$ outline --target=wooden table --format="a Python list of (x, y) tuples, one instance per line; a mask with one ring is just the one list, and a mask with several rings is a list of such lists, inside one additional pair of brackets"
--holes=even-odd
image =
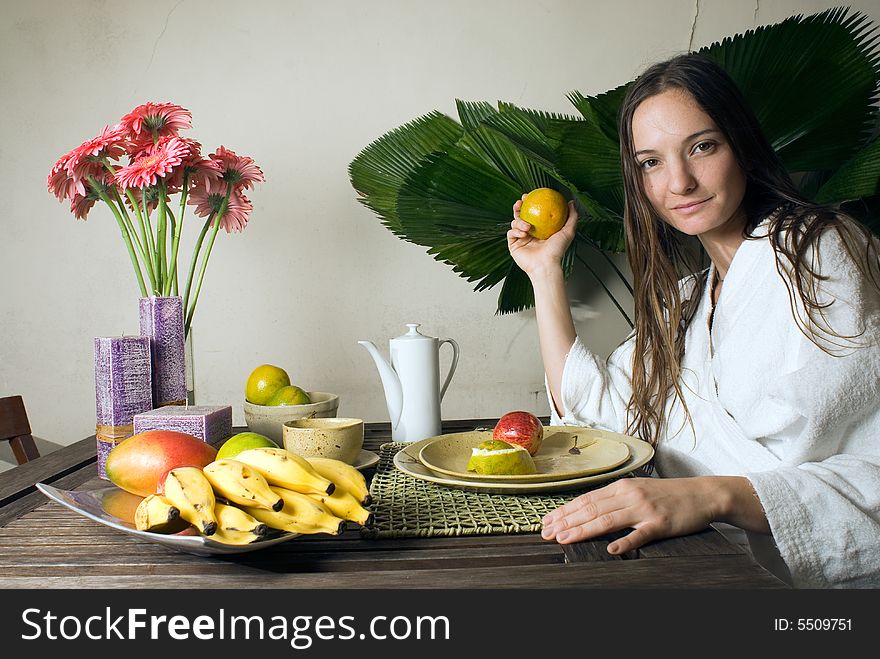
[[(655, 542), (626, 557), (612, 557), (605, 551), (609, 537), (566, 546), (542, 540), (539, 533), (428, 538), (364, 539), (355, 528), (338, 537), (312, 535), (255, 552), (220, 558), (193, 556), (141, 541), (78, 515), (49, 500), (33, 486), (40, 481), (62, 489), (86, 489), (108, 485), (97, 477), (94, 436), (0, 474), (0, 588), (354, 588), (572, 588), (713, 588), (774, 589), (786, 586), (711, 528), (689, 536)], [(366, 424), (365, 448), (375, 451), (390, 438), (389, 423)], [(495, 420), (477, 419), (444, 423), (444, 433), (493, 426)]]

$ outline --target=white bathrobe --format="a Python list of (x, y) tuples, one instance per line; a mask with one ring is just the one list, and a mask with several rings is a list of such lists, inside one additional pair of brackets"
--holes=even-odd
[[(668, 404), (668, 430), (657, 448), (655, 463), (659, 476), (735, 475), (748, 477), (766, 513), (773, 535), (745, 533), (754, 558), (797, 588), (880, 587), (880, 301), (845, 254), (836, 232), (826, 232), (812, 256), (828, 280), (821, 283), (821, 298), (834, 303), (824, 311), (830, 326), (840, 334), (864, 333), (830, 356), (805, 337), (794, 321), (789, 295), (766, 234), (766, 221), (752, 233), (760, 239), (744, 241), (736, 253), (721, 290), (711, 331), (708, 322), (712, 305), (707, 284), (687, 333), (683, 363), (683, 390), (694, 428), (686, 422), (681, 404)], [(626, 406), (631, 394), (631, 358), (633, 346), (632, 336), (605, 361), (596, 358), (577, 338), (565, 362), (562, 385), (562, 419), (553, 413), (553, 423), (595, 426), (618, 432), (626, 432)]]

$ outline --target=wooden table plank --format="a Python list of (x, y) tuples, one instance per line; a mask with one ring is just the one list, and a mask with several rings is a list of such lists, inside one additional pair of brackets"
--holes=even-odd
[(298, 588), (377, 589), (422, 588), (457, 589), (463, 588), (602, 589), (662, 588), (667, 589), (739, 588), (758, 589), (777, 589), (785, 586), (746, 557), (729, 555), (724, 557), (687, 557), (557, 565), (529, 565), (511, 569), (507, 567), (474, 567), (465, 571), (458, 569), (415, 570), (407, 572), (374, 570), (348, 572), (282, 574), (260, 571), (257, 579), (252, 569), (214, 579), (204, 573), (158, 574), (83, 574), (71, 576), (0, 576), (0, 588), (195, 588), (199, 589), (226, 588)]
[(0, 481), (0, 507), (25, 494), (35, 491), (34, 484), (38, 482), (52, 483), (59, 478), (96, 462), (96, 446), (94, 436), (80, 441), (3, 472)]

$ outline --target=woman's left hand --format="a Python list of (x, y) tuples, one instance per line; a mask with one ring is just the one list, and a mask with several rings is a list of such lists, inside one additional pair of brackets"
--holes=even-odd
[(628, 528), (634, 529), (629, 534), (610, 543), (607, 550), (612, 554), (622, 554), (636, 549), (653, 540), (695, 532), (704, 528), (717, 519), (717, 511), (713, 510), (714, 491), (705, 477), (671, 479), (649, 478), (624, 478), (604, 487), (584, 494), (546, 515), (543, 519), (542, 538), (565, 544), (580, 541)]

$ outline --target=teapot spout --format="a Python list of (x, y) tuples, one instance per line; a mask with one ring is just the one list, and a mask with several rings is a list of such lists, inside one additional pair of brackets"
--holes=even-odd
[(386, 402), (392, 427), (395, 428), (400, 421), (403, 405), (402, 387), (398, 375), (384, 358), (373, 343), (369, 341), (358, 341), (358, 343), (366, 348), (372, 357), (378, 369), (385, 393)]

